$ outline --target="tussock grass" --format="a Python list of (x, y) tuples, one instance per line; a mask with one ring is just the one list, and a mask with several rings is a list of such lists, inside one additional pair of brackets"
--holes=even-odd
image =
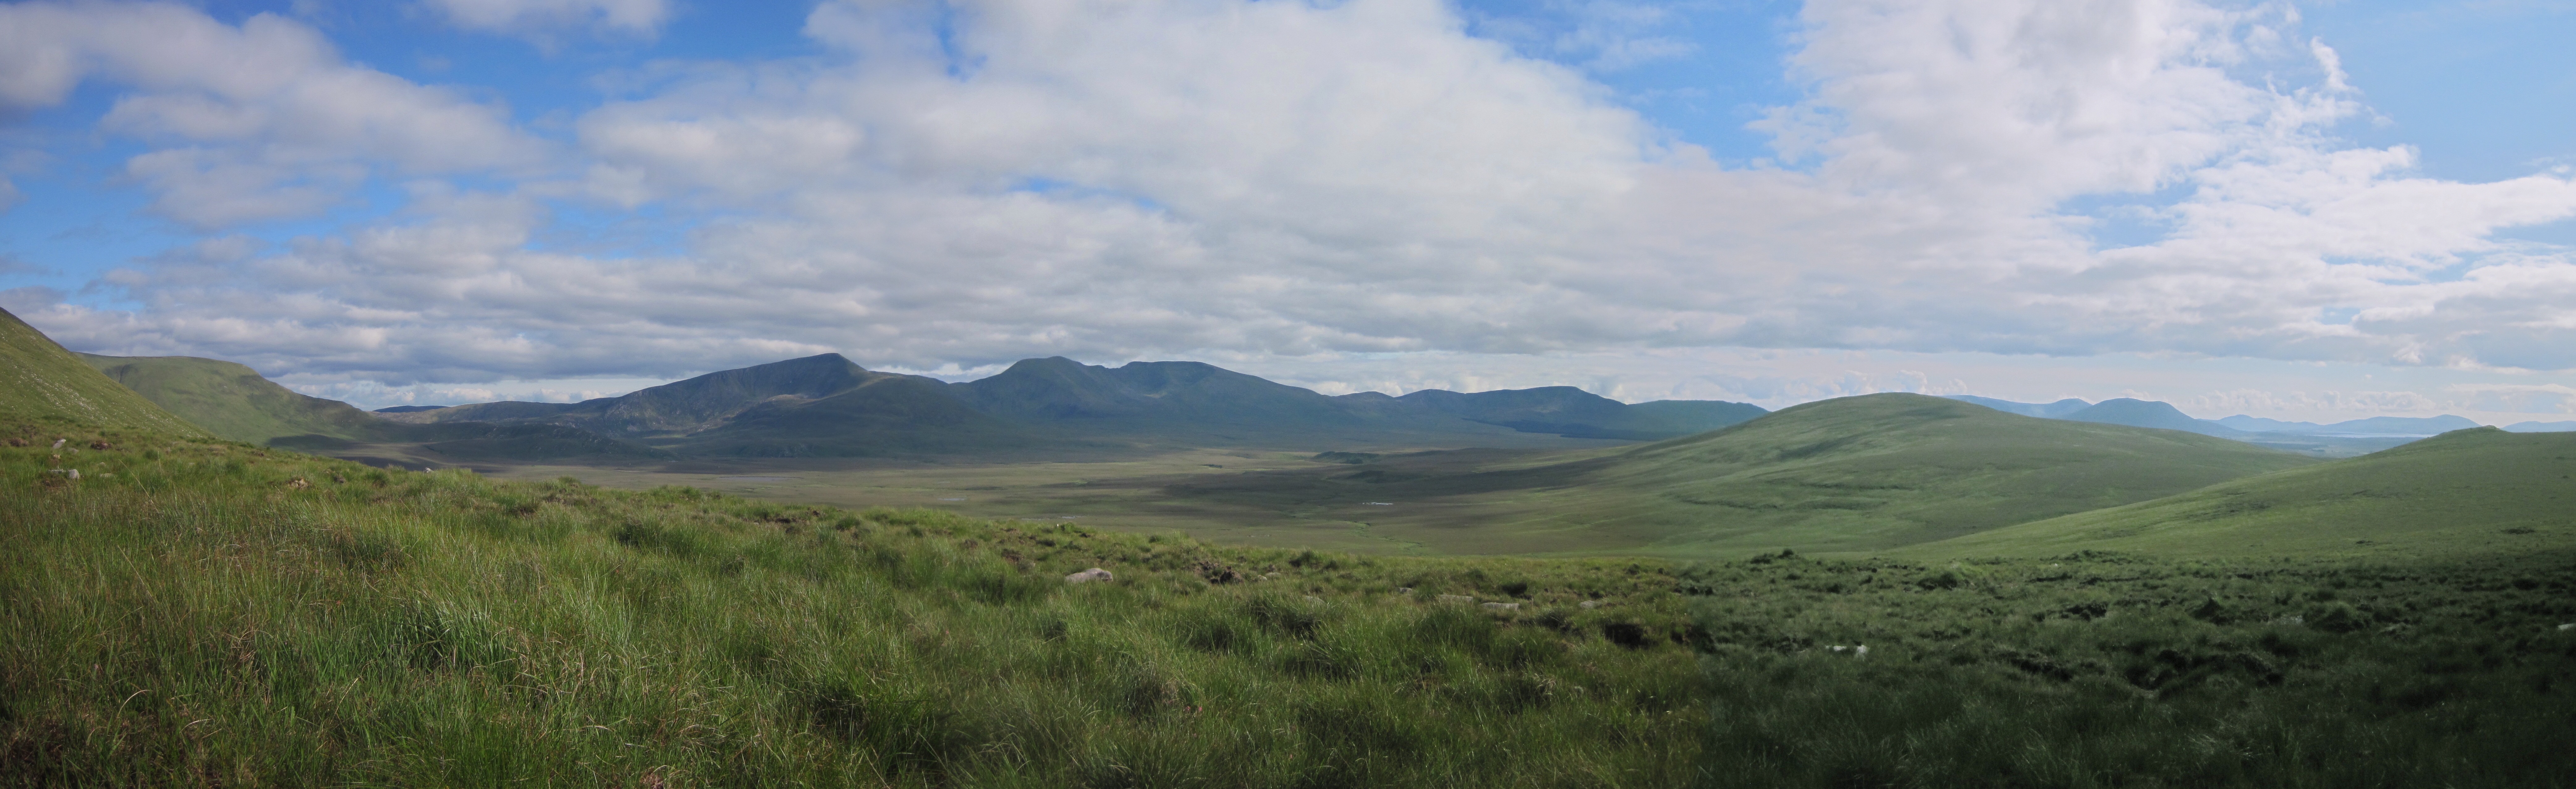
[[(2576, 784), (2576, 635), (2556, 625), (2576, 621), (2576, 554), (2562, 550), (2530, 556), (2488, 555), (2401, 563), (2264, 559), (2181, 561), (2095, 552), (2049, 560), (1962, 561), (1946, 566), (1776, 556), (1693, 569), (1686, 590), (1699, 593), (1712, 705), (1706, 753), (1714, 786), (2455, 786), (2538, 787)], [(1870, 646), (1864, 658), (1835, 646)]]
[[(648, 775), (677, 784), (1220, 786), (1438, 785), (1672, 785), (1688, 782), (1705, 713), (1695, 655), (1675, 639), (1687, 622), (1668, 567), (1601, 563), (1391, 561), (1307, 552), (1222, 549), (1171, 536), (1109, 534), (1061, 524), (970, 521), (940, 512), (787, 507), (673, 487), (629, 494), (570, 483), (495, 483), (464, 472), (390, 472), (241, 445), (85, 435), (117, 446), (63, 456), (80, 481), (53, 474), (45, 445), (0, 450), (0, 571), (0, 784), (634, 784)], [(1436, 591), (1500, 597), (1508, 584), (1534, 607), (1609, 598), (1617, 608), (1547, 619), (1427, 602)], [(1647, 625), (1668, 637), (1637, 650), (1603, 639), (1601, 624)], [(1112, 568), (1115, 581), (1067, 586), (1060, 576), (1092, 565)]]

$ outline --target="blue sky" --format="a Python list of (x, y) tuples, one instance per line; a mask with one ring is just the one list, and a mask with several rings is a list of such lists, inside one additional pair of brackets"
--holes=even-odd
[(1330, 391), (1577, 385), (1622, 398), (1705, 397), (1778, 404), (1886, 388), (2027, 398), (2152, 396), (2210, 418), (2238, 412), (2305, 420), (2453, 411), (2491, 422), (2576, 419), (2576, 56), (2576, 2), (1535, 2), (1138, 0), (714, 4), (656, 0), (290, 2), (0, 3), (0, 303), (80, 351), (235, 358), (306, 391), (367, 404), (597, 396), (710, 370), (832, 350), (872, 367), (972, 378), (1018, 358), (1201, 359)]

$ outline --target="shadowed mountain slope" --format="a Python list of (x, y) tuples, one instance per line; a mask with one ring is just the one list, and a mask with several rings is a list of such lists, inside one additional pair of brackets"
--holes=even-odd
[(1999, 529), (1919, 547), (1924, 554), (2052, 556), (2088, 549), (2199, 556), (2317, 555), (2343, 553), (2393, 556), (2478, 550), (2512, 551), (2543, 538), (2564, 540), (2576, 531), (2576, 434), (2519, 434), (2483, 427), (2449, 433), (2366, 456), (2240, 479), (2168, 497)]
[(1714, 429), (1766, 413), (1755, 405), (1706, 401), (1671, 401), (1631, 406), (1569, 387), (1463, 393), (1429, 389), (1394, 398), (1374, 391), (1334, 397), (1197, 362), (1134, 362), (1112, 369), (1058, 358), (1023, 360), (996, 376), (949, 387), (959, 400), (984, 413), (1031, 424), (1052, 426), (1087, 435), (1163, 436), (1214, 445), (1267, 445), (1316, 449), (1413, 445), (1582, 446), (1571, 442), (1547, 442), (1546, 435), (1573, 439), (1652, 440)]
[(1562, 386), (1470, 393), (1435, 390), (1417, 391), (1394, 399), (1398, 402), (1480, 423), (1501, 426), (1532, 433), (1551, 433), (1573, 438), (1594, 438), (1620, 440), (1655, 440), (1708, 431), (1747, 421), (1769, 412), (1751, 404), (1710, 401), (1660, 401), (1632, 406), (1572, 387)]
[(2161, 497), (2226, 480), (2315, 463), (2298, 455), (2187, 433), (2024, 417), (1919, 394), (1881, 394), (1809, 403), (1718, 431), (1633, 448), (1534, 458), (1522, 454), (1483, 460), (1454, 452), (1390, 456), (1360, 464), (1175, 485), (1174, 494), (1236, 500), (1255, 506), (1304, 507), (1312, 516), (1406, 529), (1438, 540), (1444, 524), (1465, 525), (1439, 551), (1500, 552), (1644, 552), (1680, 556), (1709, 556), (1793, 547), (1803, 550), (1874, 550), (1935, 540), (2076, 512)]
[(385, 415), (384, 419), (415, 424), (443, 424), (472, 421), (553, 424), (647, 442), (686, 454), (774, 457), (846, 457), (962, 451), (1043, 444), (1053, 437), (1021, 430), (967, 407), (948, 395), (947, 384), (933, 379), (868, 371), (837, 354), (825, 354), (699, 376), (618, 396), (565, 404), (506, 401)]
[(186, 437), (206, 436), (208, 432), (141, 396), (87, 364), (74, 354), (5, 310), (0, 310), (0, 421), (139, 430)]
[(1062, 357), (1022, 360), (999, 374), (972, 382), (949, 385), (949, 391), (965, 404), (987, 414), (1033, 422), (1123, 420), (1139, 426), (1170, 425), (1263, 426), (1308, 425), (1356, 426), (1366, 423), (1366, 418), (1315, 392), (1196, 362), (1134, 362), (1115, 368), (1081, 364)]
[(274, 383), (242, 364), (194, 357), (120, 357), (78, 354), (81, 361), (158, 405), (223, 438), (257, 445), (291, 436), (319, 436), (352, 441), (393, 441), (400, 427), (341, 402), (304, 395)]
[(573, 425), (605, 434), (632, 437), (691, 435), (717, 426), (732, 417), (772, 399), (814, 400), (847, 391), (889, 375), (865, 370), (837, 354), (824, 354), (704, 375), (619, 396), (572, 403), (502, 401), (388, 415), (395, 421), (422, 423), (469, 421), (542, 421)]

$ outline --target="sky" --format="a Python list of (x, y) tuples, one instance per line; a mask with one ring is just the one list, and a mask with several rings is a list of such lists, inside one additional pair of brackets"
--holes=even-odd
[(834, 351), (872, 368), (971, 380), (1028, 357), (1204, 361), (1329, 393), (1572, 385), (1621, 400), (1723, 399), (1774, 406), (1875, 391), (2166, 400), (2195, 415), (2316, 420), (2455, 413), (2490, 423), (2576, 420), (2576, 53), (2576, 0), (2225, 2), (2194, 0), (1877, 0), (1626, 2), (1591, 0), (851, 0), (722, 4), (697, 0), (292, 0), (288, 2), (0, 2), (0, 304), (76, 351), (238, 360), (298, 390), (366, 406), (599, 397), (717, 370)]

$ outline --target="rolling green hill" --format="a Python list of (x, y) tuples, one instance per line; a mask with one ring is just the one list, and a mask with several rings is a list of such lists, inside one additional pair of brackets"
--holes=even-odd
[(319, 436), (356, 441), (389, 441), (394, 425), (342, 402), (303, 395), (268, 380), (247, 366), (231, 362), (191, 357), (117, 357), (77, 353), (78, 359), (156, 404), (221, 437), (256, 445), (291, 436)]
[(74, 353), (78, 361), (144, 399), (224, 439), (360, 458), (380, 459), (386, 444), (415, 448), (444, 463), (588, 460), (622, 462), (670, 458), (670, 453), (571, 426), (545, 423), (504, 424), (487, 421), (455, 421), (424, 425), (391, 422), (338, 401), (312, 397), (291, 391), (236, 363), (189, 357), (116, 357)]
[(1872, 551), (1925, 542), (2076, 512), (2152, 499), (2236, 478), (2317, 463), (2298, 455), (2188, 433), (2023, 417), (1965, 403), (1911, 394), (1881, 394), (1808, 403), (1720, 431), (1621, 450), (1547, 456), (1441, 453), (1389, 456), (1372, 462), (1175, 484), (1172, 494), (1364, 525), (1370, 533), (1458, 553), (1638, 553), (1698, 557), (1792, 548), (1804, 551)]
[(2449, 433), (2371, 455), (2242, 479), (2169, 497), (2034, 522), (1920, 546), (1909, 552), (1930, 555), (2050, 556), (2088, 549), (2196, 556), (2260, 556), (2358, 554), (2392, 556), (2469, 551), (2510, 551), (2576, 536), (2576, 434), (2511, 433), (2486, 427)]
[(78, 357), (5, 310), (0, 310), (0, 421), (58, 424), (144, 430), (184, 436), (207, 435), (202, 429), (156, 405), (84, 363)]

